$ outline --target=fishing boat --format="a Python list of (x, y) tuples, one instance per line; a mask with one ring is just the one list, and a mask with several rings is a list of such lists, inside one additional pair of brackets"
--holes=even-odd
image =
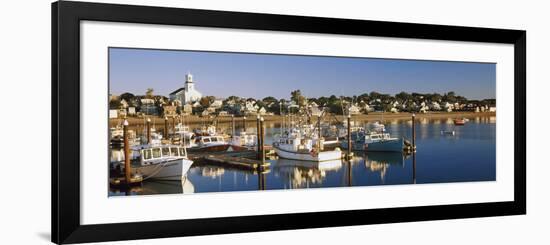
[[(188, 159), (186, 149), (183, 147), (175, 145), (164, 145), (160, 146), (148, 145), (140, 145), (132, 148), (131, 163), (132, 173), (143, 176), (143, 180), (149, 179), (166, 180), (181, 180), (182, 176), (185, 176), (193, 163), (193, 161)], [(120, 169), (124, 168), (123, 162), (119, 162), (114, 165), (121, 164)]]
[(189, 128), (189, 127), (181, 123), (180, 123), (175, 126), (174, 131), (170, 137), (173, 144), (181, 145), (187, 147), (187, 148), (196, 146), (193, 139), (195, 135)]
[(214, 152), (227, 151), (230, 146), (230, 144), (225, 141), (223, 137), (224, 136), (216, 135), (206, 135), (202, 136), (197, 136), (194, 138), (194, 142), (196, 146), (189, 148), (190, 151), (199, 151)]
[(157, 145), (162, 145), (163, 136), (159, 133), (155, 131), (157, 130), (154, 128), (150, 128), (150, 139), (147, 138), (147, 133), (145, 128), (143, 135), (141, 137), (140, 142), (144, 142), (148, 145), (154, 145), (159, 146)]
[(329, 151), (323, 151), (323, 147), (322, 138), (315, 141), (310, 137), (308, 137), (302, 133), (299, 129), (294, 129), (289, 132), (287, 132), (280, 137), (279, 140), (273, 143), (274, 150), (279, 157), (289, 159), (307, 161), (314, 161), (316, 162), (334, 160), (342, 158), (342, 153), (339, 148)]
[[(110, 128), (110, 133), (109, 131), (110, 137), (110, 145), (113, 147), (121, 147), (124, 145), (123, 136), (123, 129), (121, 125), (117, 125), (117, 126)], [(131, 146), (140, 144), (140, 140), (136, 135), (135, 131), (133, 130), (128, 130), (127, 133), (128, 133), (128, 137), (129, 145)]]
[[(391, 137), (389, 133), (376, 131), (357, 131), (351, 133), (352, 150), (357, 151), (370, 151), (393, 152), (401, 152), (405, 149), (406, 143), (403, 138), (399, 138)], [(348, 149), (348, 142), (349, 141), (345, 140), (340, 143), (342, 148)]]
[(248, 149), (254, 149), (257, 145), (257, 141), (258, 139), (256, 134), (248, 133), (244, 131), (241, 131), (240, 133), (231, 137), (230, 144), (234, 149), (241, 149), (239, 148)]

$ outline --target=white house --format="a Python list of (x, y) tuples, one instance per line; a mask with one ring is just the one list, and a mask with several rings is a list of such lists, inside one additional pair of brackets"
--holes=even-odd
[(358, 106), (354, 105), (353, 105), (351, 106), (350, 106), (348, 110), (349, 114), (353, 115), (360, 114), (360, 108)]
[(258, 111), (259, 114), (261, 115), (265, 115), (266, 113), (266, 109), (263, 107), (261, 107)]
[(183, 111), (184, 113), (189, 115), (192, 114), (193, 110), (193, 106), (191, 104), (187, 104), (183, 106)]
[(141, 112), (147, 115), (155, 115), (158, 113), (158, 109), (156, 105), (155, 104), (155, 100), (151, 98), (143, 98), (140, 100), (141, 104)]
[(443, 105), (443, 107), (447, 112), (452, 112), (454, 108), (454, 105), (448, 102), (444, 102), (446, 103)]
[(434, 110), (438, 111), (442, 109), (441, 108), (440, 104), (434, 101), (433, 103), (432, 101), (431, 109)]
[(223, 106), (223, 99), (219, 98), (216, 98), (210, 105), (210, 107), (217, 108), (215, 109), (220, 108)]
[(122, 99), (120, 102), (122, 108), (128, 108), (129, 104), (125, 99)]
[(198, 101), (202, 98), (202, 94), (198, 91), (195, 89), (195, 85), (194, 83), (192, 74), (188, 73), (186, 76), (186, 81), (184, 87), (180, 88), (173, 92), (169, 95), (171, 100), (179, 100), (182, 104), (186, 104)]

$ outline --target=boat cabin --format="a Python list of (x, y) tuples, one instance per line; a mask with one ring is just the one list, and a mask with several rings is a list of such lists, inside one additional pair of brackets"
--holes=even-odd
[(222, 136), (201, 136), (196, 139), (196, 143), (200, 145), (201, 146), (215, 145), (220, 144), (227, 144)]
[(164, 160), (170, 159), (185, 158), (187, 157), (187, 153), (185, 147), (173, 146), (163, 146), (159, 147), (155, 147), (143, 149), (140, 150), (140, 162), (142, 165), (155, 164)]

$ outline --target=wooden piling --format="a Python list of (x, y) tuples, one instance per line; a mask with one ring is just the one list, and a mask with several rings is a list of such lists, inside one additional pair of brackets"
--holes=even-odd
[(415, 115), (413, 112), (412, 117), (412, 151), (415, 152), (416, 150), (415, 137), (416, 139), (415, 120)]
[(124, 158), (125, 176), (126, 184), (130, 185), (131, 181), (131, 173), (130, 156), (128, 136), (128, 128), (129, 124), (127, 120), (124, 120), (123, 125), (124, 154)]
[(318, 151), (320, 152), (322, 148), (321, 139), (322, 135), (321, 137), (321, 117), (319, 114), (318, 119), (317, 125), (318, 127)]
[(243, 117), (243, 131), (246, 132), (247, 131), (246, 128), (246, 117)]
[(347, 131), (348, 155), (348, 159), (351, 158), (352, 154), (352, 148), (351, 131), (351, 115), (348, 115), (347, 118)]
[(168, 139), (168, 119), (165, 115), (164, 122), (164, 138), (167, 139)]
[(235, 120), (234, 115), (231, 115), (232, 121), (232, 137), (235, 137)]
[(175, 134), (176, 131), (176, 122), (175, 121), (176, 117), (174, 115), (172, 118), (172, 129)]
[(264, 142), (265, 132), (264, 117), (260, 118), (260, 131), (261, 129), (260, 135), (261, 139), (260, 140), (261, 144), (260, 145), (261, 153), (261, 157), (262, 163), (265, 162), (265, 149)]
[(261, 160), (261, 149), (260, 147), (261, 143), (260, 132), (261, 134), (260, 125), (260, 117), (258, 114), (257, 116), (256, 124), (257, 128), (256, 132), (257, 134), (257, 159), (260, 160)]
[(146, 128), (147, 144), (150, 144), (151, 142), (151, 122), (150, 118), (147, 118), (146, 124), (147, 130)]

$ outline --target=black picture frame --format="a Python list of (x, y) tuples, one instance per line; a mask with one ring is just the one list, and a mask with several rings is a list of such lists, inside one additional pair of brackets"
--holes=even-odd
[[(526, 214), (526, 31), (422, 24), (295, 16), (155, 7), (62, 1), (52, 4), (52, 148), (52, 204), (52, 243), (74, 243), (216, 234), (358, 225), (388, 223)], [(80, 60), (80, 23), (84, 20), (226, 28), (313, 33), (444, 40), (514, 44), (514, 97), (515, 101), (514, 130), (514, 201), (500, 202), (374, 209), (232, 217), (88, 225), (80, 224)]]

